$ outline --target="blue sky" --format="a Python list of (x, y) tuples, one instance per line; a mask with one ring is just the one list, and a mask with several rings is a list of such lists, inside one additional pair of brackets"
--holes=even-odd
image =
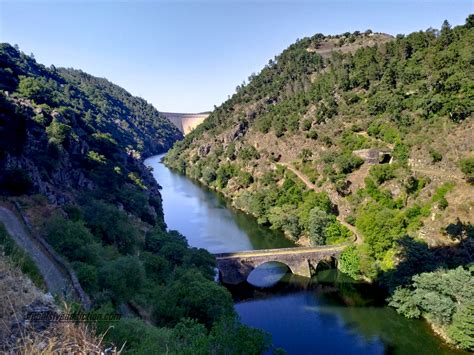
[(317, 33), (336, 34), (349, 31), (370, 29), (391, 34), (407, 33), (432, 27), (439, 28), (445, 18), (453, 25), (462, 24), (469, 13), (474, 13), (474, 1), (455, 0), (357, 1), (277, 1), (265, 0), (243, 1), (166, 1), (60, 0), (52, 1), (0, 0), (0, 41), (19, 45), (22, 51), (34, 54), (39, 63), (78, 68), (97, 76), (104, 77), (122, 86), (135, 95), (143, 97), (161, 111), (198, 112), (209, 110), (222, 102), (253, 72), (257, 72), (272, 58), (297, 39)]

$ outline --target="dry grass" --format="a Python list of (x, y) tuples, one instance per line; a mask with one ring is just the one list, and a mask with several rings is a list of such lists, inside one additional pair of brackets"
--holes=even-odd
[(16, 347), (11, 349), (12, 353), (27, 354), (98, 354), (121, 354), (123, 347), (120, 349), (113, 347), (107, 348), (103, 343), (103, 339), (105, 335), (97, 336), (94, 327), (84, 323), (63, 322), (52, 324), (47, 330), (40, 332), (32, 332), (25, 334), (19, 339)]
[[(48, 323), (45, 329), (38, 329), (34, 324), (26, 320), (27, 307), (39, 300), (41, 304), (48, 305), (54, 309), (59, 309), (54, 303), (52, 297), (45, 294), (41, 291), (17, 268), (5, 256), (0, 253), (0, 309), (0, 353), (13, 354), (120, 354), (122, 350), (114, 347), (107, 348), (103, 342), (104, 335), (97, 336), (93, 325), (89, 323), (57, 322)], [(70, 309), (66, 304), (62, 312), (70, 313)]]
[(20, 270), (11, 263), (0, 253), (0, 297), (2, 301), (0, 304), (0, 339), (9, 333), (11, 321), (20, 310), (30, 304), (35, 300), (39, 298), (45, 298), (45, 295), (35, 287), (31, 280), (23, 275)]

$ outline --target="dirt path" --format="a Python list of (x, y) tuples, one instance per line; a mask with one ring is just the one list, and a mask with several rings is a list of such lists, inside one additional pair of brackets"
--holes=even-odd
[(300, 180), (304, 182), (307, 187), (317, 192), (321, 192), (324, 190), (319, 188), (312, 183), (310, 181), (306, 176), (296, 169), (291, 165), (286, 163), (279, 163), (279, 164), (284, 166), (287, 168), (296, 175), (297, 175)]
[(410, 168), (413, 172), (417, 172), (428, 175), (429, 176), (437, 176), (446, 178), (450, 179), (454, 179), (464, 181), (464, 178), (461, 176), (452, 172), (448, 172), (444, 170), (437, 169), (433, 169), (419, 168), (411, 166)]
[[(316, 186), (302, 173), (289, 164), (285, 163), (279, 163), (279, 164), (284, 166), (287, 168), (297, 176), (308, 188), (313, 190), (317, 192), (323, 192), (324, 190)], [(336, 218), (341, 224), (347, 228), (354, 234), (356, 238), (355, 242), (356, 244), (360, 244), (362, 243), (362, 239), (358, 233), (355, 227), (344, 221), (340, 214)]]
[(26, 229), (22, 222), (18, 219), (16, 215), (8, 209), (0, 206), (0, 220), (5, 226), (8, 233), (19, 247), (29, 255), (37, 266), (45, 282), (48, 289), (52, 294), (56, 294), (62, 297), (71, 293), (73, 288), (69, 280), (58, 265), (49, 258), (47, 253), (31, 236)]

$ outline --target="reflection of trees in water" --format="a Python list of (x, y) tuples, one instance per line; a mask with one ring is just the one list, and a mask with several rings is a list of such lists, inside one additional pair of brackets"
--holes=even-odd
[[(231, 293), (236, 301), (252, 299), (263, 299), (302, 291), (313, 292), (317, 296), (329, 295), (328, 300), (344, 305), (344, 302), (338, 297), (342, 292), (347, 299), (352, 295), (360, 295), (360, 290), (358, 286), (365, 288), (366, 284), (359, 284), (349, 277), (341, 273), (334, 269), (321, 271), (311, 279), (293, 274), (283, 264), (275, 269), (280, 271), (284, 268), (288, 272), (276, 283), (267, 287), (261, 287), (253, 285), (248, 282), (244, 282), (238, 285), (225, 285)], [(266, 270), (262, 270), (262, 272), (272, 272), (270, 268)], [(349, 304), (354, 304), (354, 302), (349, 302)]]
[(409, 320), (400, 315), (393, 309), (384, 305), (384, 299), (386, 295), (374, 286), (356, 281), (336, 270), (323, 270), (311, 279), (306, 278), (287, 273), (280, 282), (268, 288), (259, 288), (246, 283), (236, 286), (228, 286), (236, 302), (261, 300), (298, 293), (305, 293), (312, 296), (315, 301), (308, 304), (307, 311), (334, 316), (342, 321), (346, 329), (363, 337), (368, 342), (379, 339), (383, 341), (385, 347), (384, 354), (465, 354), (445, 346), (438, 338), (434, 337), (426, 322), (419, 320)]
[(218, 209), (227, 209), (236, 225), (240, 229), (248, 236), (252, 245), (253, 249), (269, 249), (285, 247), (292, 247), (296, 244), (287, 238), (279, 231), (271, 230), (269, 227), (258, 224), (255, 217), (250, 216), (245, 213), (234, 208), (229, 201), (223, 195), (212, 190), (201, 184), (185, 178), (187, 181), (191, 181), (198, 189), (194, 195), (201, 195), (200, 200), (210, 210), (217, 208)]
[(258, 287), (253, 285), (248, 282), (244, 282), (238, 285), (225, 285), (226, 287), (231, 293), (236, 302), (247, 300), (254, 300), (277, 297), (278, 296), (306, 290), (310, 282), (310, 279), (298, 276), (288, 272), (277, 283), (268, 287)]
[(368, 341), (378, 338), (384, 342), (386, 348), (384, 353), (393, 354), (464, 354), (442, 344), (441, 340), (435, 337), (426, 322), (419, 320), (409, 320), (400, 315), (393, 309), (389, 307), (380, 307), (370, 306), (368, 307), (330, 307), (325, 309), (326, 312), (331, 312), (342, 320), (348, 329), (363, 336)]
[(445, 345), (437, 338), (433, 334), (426, 322), (419, 320), (409, 320), (400, 315), (392, 308), (385, 306), (384, 301), (387, 294), (379, 288), (369, 284), (353, 282), (351, 278), (339, 272), (325, 272), (332, 275), (324, 275), (324, 271), (317, 275), (328, 281), (327, 286), (332, 284), (338, 290), (333, 293), (319, 293), (313, 294), (323, 306), (314, 311), (331, 313), (343, 320), (345, 327), (362, 336), (368, 341), (375, 339), (381, 339), (385, 346), (385, 354), (463, 354)]
[(269, 249), (285, 247), (291, 247), (295, 246), (295, 243), (291, 241), (280, 232), (258, 224), (255, 218), (235, 209), (228, 205), (227, 208), (233, 212), (234, 220), (238, 227), (248, 235), (254, 249)]

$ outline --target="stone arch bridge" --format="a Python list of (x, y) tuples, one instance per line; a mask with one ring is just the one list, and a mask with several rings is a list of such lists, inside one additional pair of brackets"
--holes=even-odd
[(249, 275), (255, 268), (268, 262), (279, 262), (288, 266), (293, 274), (306, 277), (310, 277), (315, 273), (318, 263), (322, 261), (326, 262), (338, 259), (346, 244), (346, 243), (335, 246), (307, 247), (256, 250), (231, 253), (227, 253), (215, 254), (220, 279), (223, 283), (230, 284), (238, 284), (246, 280)]

